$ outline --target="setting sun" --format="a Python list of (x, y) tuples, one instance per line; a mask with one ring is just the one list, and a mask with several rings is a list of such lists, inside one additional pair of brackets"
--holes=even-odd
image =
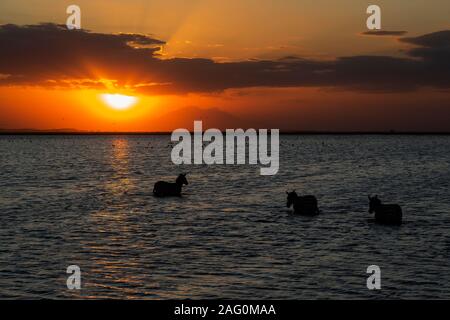
[(129, 108), (135, 104), (137, 100), (137, 98), (136, 97), (119, 94), (102, 94), (101, 97), (104, 102), (109, 106), (114, 109), (119, 110), (125, 110)]

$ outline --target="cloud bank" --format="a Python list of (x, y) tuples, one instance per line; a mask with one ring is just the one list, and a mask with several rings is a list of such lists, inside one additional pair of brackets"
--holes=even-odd
[(382, 30), (378, 31), (367, 31), (362, 33), (362, 35), (375, 36), (402, 36), (406, 34), (408, 32), (406, 31), (393, 31)]
[(148, 36), (137, 34), (105, 34), (79, 30), (67, 30), (65, 26), (52, 24), (27, 25), (23, 26), (9, 24), (0, 26), (0, 85), (6, 86), (17, 85), (35, 85), (47, 87), (88, 88), (106, 88), (108, 84), (128, 88), (145, 94), (171, 94), (220, 92), (226, 89), (254, 87), (332, 87), (355, 90), (374, 91), (404, 91), (427, 87), (442, 89), (450, 89), (450, 31), (441, 31), (416, 37), (400, 38), (400, 41), (411, 46), (405, 53), (407, 57), (379, 56), (355, 56), (341, 57), (328, 61), (319, 61), (301, 58), (278, 60), (258, 60), (221, 63), (208, 59), (190, 59), (184, 58), (164, 59), (159, 54), (163, 41)]

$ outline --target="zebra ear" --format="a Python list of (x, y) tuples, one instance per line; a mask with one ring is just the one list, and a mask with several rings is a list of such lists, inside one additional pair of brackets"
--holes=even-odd
[(285, 191), (287, 192), (285, 193), (289, 195), (289, 191)]

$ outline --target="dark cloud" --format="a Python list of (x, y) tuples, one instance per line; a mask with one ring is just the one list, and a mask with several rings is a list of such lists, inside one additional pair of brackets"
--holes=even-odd
[(450, 31), (441, 31), (417, 37), (411, 38), (404, 38), (399, 40), (403, 42), (411, 44), (417, 46), (409, 51), (409, 55), (415, 57), (420, 58), (429, 65), (433, 65), (434, 67), (439, 68), (443, 67), (445, 69), (442, 71), (449, 71), (450, 61)]
[(400, 41), (413, 44), (420, 46), (431, 48), (448, 48), (450, 45), (450, 30), (444, 30), (446, 31), (441, 31), (428, 34), (416, 37), (409, 37), (400, 39)]
[(233, 88), (241, 88), (262, 86), (273, 87), (289, 87), (318, 86), (348, 88), (358, 90), (387, 90), (391, 91), (412, 90), (423, 86), (441, 88), (450, 88), (450, 61), (449, 57), (450, 31), (438, 32), (418, 37), (402, 38), (401, 41), (414, 46), (405, 53), (410, 56), (405, 58), (385, 56), (357, 56), (343, 57), (330, 61), (318, 61), (293, 57), (280, 60), (259, 60), (219, 63), (209, 59), (188, 59), (184, 58), (164, 59), (157, 54), (164, 42), (144, 35), (130, 34), (103, 34), (79, 30), (68, 30), (63, 26), (50, 24), (28, 26), (6, 25), (0, 26), (0, 74), (9, 76), (0, 77), (0, 85), (30, 85), (78, 87), (100, 87), (104, 84), (103, 79), (111, 79), (116, 86), (127, 86), (143, 93), (153, 94), (159, 93), (213, 92)]
[(406, 34), (408, 32), (406, 31), (397, 31), (378, 30), (374, 31), (368, 31), (361, 33), (362, 35), (375, 36), (402, 36)]
[[(134, 70), (148, 63), (148, 60), (155, 60), (154, 56), (164, 42), (141, 35), (135, 34), (101, 34), (78, 30), (68, 30), (65, 26), (50, 24), (42, 24), (28, 26), (6, 25), (0, 26), (0, 73), (11, 75), (1, 82), (17, 84), (49, 84), (63, 80), (75, 79), (82, 80), (97, 80), (102, 77), (110, 75), (119, 75), (118, 71), (125, 70), (129, 67)], [(102, 70), (107, 70), (106, 74)]]

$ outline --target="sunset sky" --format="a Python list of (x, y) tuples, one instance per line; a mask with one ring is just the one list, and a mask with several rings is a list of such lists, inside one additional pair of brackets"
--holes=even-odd
[[(96, 131), (165, 131), (183, 127), (191, 128), (193, 120), (204, 120), (206, 127), (232, 128), (243, 127), (278, 128), (282, 130), (349, 131), (450, 131), (450, 0), (389, 0), (372, 2), (357, 0), (230, 0), (226, 1), (212, 0), (86, 0), (66, 1), (44, 0), (1, 0), (0, 5), (0, 129), (70, 129)], [(382, 33), (366, 35), (366, 8), (371, 4), (378, 4), (382, 10)], [(65, 25), (67, 17), (66, 7), (76, 3), (81, 9), (81, 30), (67, 30)]]

